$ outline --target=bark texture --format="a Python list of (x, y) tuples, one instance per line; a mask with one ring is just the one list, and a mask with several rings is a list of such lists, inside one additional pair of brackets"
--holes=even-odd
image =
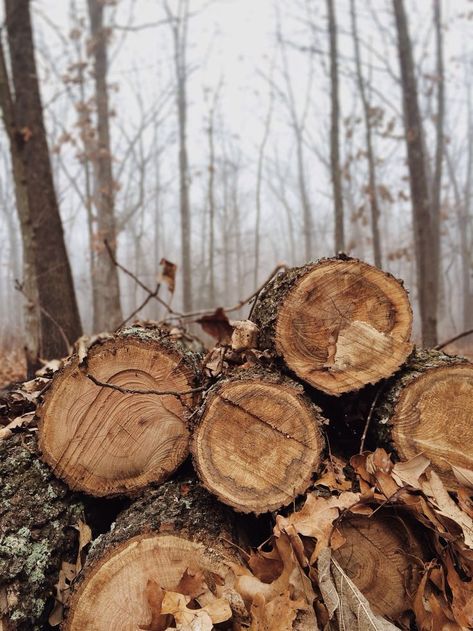
[[(47, 358), (60, 357), (68, 353), (68, 344), (72, 344), (82, 333), (72, 276), (64, 240), (63, 230), (54, 186), (42, 112), (35, 59), (29, 0), (5, 0), (6, 18), (13, 84), (15, 96), (13, 107), (14, 111), (14, 151), (21, 163), (22, 176), (27, 195), (30, 225), (22, 235), (29, 240), (23, 244), (25, 248), (32, 248), (41, 320), (41, 356)], [(26, 221), (20, 217), (22, 225)]]
[(39, 459), (35, 438), (32, 434), (20, 433), (0, 443), (0, 484), (1, 488), (0, 505), (0, 622), (8, 629), (19, 631), (40, 631), (44, 629), (54, 601), (55, 589), (62, 561), (75, 561), (74, 556), (77, 552), (77, 532), (72, 528), (83, 516), (82, 505)]

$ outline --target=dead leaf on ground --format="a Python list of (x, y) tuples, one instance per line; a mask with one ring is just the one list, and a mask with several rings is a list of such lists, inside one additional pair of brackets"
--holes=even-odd
[(430, 460), (422, 454), (419, 454), (407, 461), (401, 462), (397, 462), (394, 466), (392, 472), (393, 477), (399, 486), (408, 485), (416, 489), (420, 488), (419, 478), (423, 475), (430, 464)]
[(221, 344), (230, 345), (233, 332), (233, 329), (228, 318), (222, 307), (217, 308), (213, 314), (205, 315), (195, 321), (200, 324), (205, 333), (216, 339)]

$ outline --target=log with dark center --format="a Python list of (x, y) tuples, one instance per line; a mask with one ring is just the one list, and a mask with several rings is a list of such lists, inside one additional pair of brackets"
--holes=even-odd
[(223, 502), (242, 512), (264, 513), (289, 504), (309, 486), (313, 473), (317, 471), (320, 463), (323, 441), (320, 426), (324, 421), (320, 411), (304, 394), (301, 386), (289, 379), (274, 374), (242, 371), (240, 375), (225, 380), (212, 389), (208, 394), (192, 439), (191, 446), (196, 470), (202, 483)]
[[(186, 421), (196, 396), (188, 391), (196, 387), (196, 366), (192, 354), (181, 349), (155, 332), (132, 328), (89, 349), (85, 367), (80, 366), (78, 357), (74, 356), (55, 377), (38, 411), (40, 443), (43, 458), (70, 487), (97, 496), (129, 494), (144, 488), (151, 482), (162, 482), (174, 472), (188, 455), (189, 432)], [(188, 393), (181, 396), (149, 394), (126, 394), (111, 388), (98, 386), (99, 381), (123, 389)]]
[(450, 489), (456, 489), (458, 484), (451, 466), (473, 470), (473, 364), (460, 357), (453, 357), (437, 351), (417, 351), (399, 374), (394, 377), (382, 388), (375, 414), (375, 423), (373, 427), (377, 440), (392, 448), (402, 460), (408, 460), (418, 454), (423, 453)]
[(401, 283), (392, 276), (366, 263), (345, 257), (339, 257), (293, 269), (276, 277), (260, 295), (252, 316), (259, 328), (262, 345), (273, 349), (299, 378), (328, 394), (336, 395), (356, 390), (390, 376), (404, 363), (413, 348), (410, 342), (412, 313), (407, 294)]
[(39, 461), (35, 435), (23, 432), (0, 443), (0, 629), (7, 631), (41, 631), (46, 628), (48, 618), (53, 606), (57, 583), (62, 561), (74, 562), (77, 551), (77, 532), (74, 528), (83, 517), (83, 505), (67, 488), (64, 484), (56, 479), (48, 467)]
[(332, 554), (345, 572), (367, 599), (375, 612), (384, 617), (396, 620), (406, 611), (411, 608), (424, 566), (423, 561), (426, 557), (424, 547), (407, 520), (387, 511), (377, 513), (371, 517), (359, 516), (351, 516), (338, 527), (346, 542)]
[(70, 607), (64, 627), (66, 631), (132, 631), (148, 629), (173, 627), (172, 623), (165, 624), (159, 612), (156, 592), (162, 590), (179, 592), (182, 578), (187, 574), (193, 576), (200, 574), (212, 595), (226, 598), (237, 616), (247, 614), (243, 602), (230, 588), (234, 579), (231, 564), (240, 562), (235, 547), (231, 545), (233, 534), (229, 511), (193, 481), (171, 481), (145, 495), (119, 516), (112, 530), (98, 539), (91, 551), (70, 601)]

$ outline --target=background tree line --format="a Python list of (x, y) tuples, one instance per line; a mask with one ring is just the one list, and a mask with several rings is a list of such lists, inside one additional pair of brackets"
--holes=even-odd
[[(5, 0), (0, 53), (0, 105), (3, 118), (0, 184), (0, 305), (3, 348), (26, 346), (30, 370), (43, 358), (58, 356), (82, 333), (115, 329), (147, 296), (141, 287), (114, 264), (116, 258), (148, 286), (155, 286), (162, 257), (178, 264), (177, 287), (172, 306), (185, 313), (231, 303), (254, 290), (278, 261), (294, 264), (344, 251), (374, 263), (405, 279), (416, 307), (419, 339), (434, 346), (439, 338), (473, 326), (473, 292), (471, 244), (473, 149), (471, 6), (468, 2), (389, 0), (361, 2), (357, 0), (264, 0), (255, 7), (248, 1), (202, 0), (70, 0), (59, 7), (52, 1)], [(152, 299), (139, 314), (156, 320), (164, 315), (162, 305)]]

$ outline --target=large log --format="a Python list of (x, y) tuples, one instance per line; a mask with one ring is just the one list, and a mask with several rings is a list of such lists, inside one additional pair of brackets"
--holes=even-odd
[[(197, 385), (197, 362), (194, 355), (175, 344), (157, 330), (130, 328), (110, 339), (96, 343), (89, 349), (85, 363), (75, 354), (55, 377), (38, 410), (40, 446), (43, 458), (72, 489), (78, 489), (95, 496), (109, 496), (134, 493), (152, 482), (160, 483), (168, 478), (180, 465), (188, 455), (189, 434), (187, 420), (195, 400), (194, 390)], [(129, 394), (115, 390), (113, 386), (123, 389), (151, 391), (147, 394)], [(171, 394), (160, 396), (152, 391), (184, 393), (181, 397)], [(111, 384), (112, 388), (97, 385), (88, 375), (96, 381)]]
[(423, 452), (449, 489), (456, 489), (458, 484), (451, 466), (473, 470), (473, 365), (464, 358), (450, 356), (437, 351), (422, 350), (415, 353), (403, 369), (381, 388), (375, 412), (373, 429), (376, 441), (387, 446), (403, 460), (407, 460)]
[(203, 580), (213, 596), (224, 594), (230, 604), (239, 615), (245, 615), (246, 611), (242, 600), (229, 587), (234, 578), (230, 564), (240, 561), (235, 548), (231, 544), (233, 533), (230, 511), (218, 502), (195, 482), (195, 481), (169, 481), (140, 498), (118, 517), (110, 532), (101, 536), (93, 546), (70, 601), (70, 607), (64, 627), (68, 631), (136, 631), (140, 629), (167, 628), (156, 609), (160, 590), (182, 592), (182, 577), (203, 575)]
[(272, 349), (299, 378), (327, 394), (334, 395), (356, 390), (390, 376), (401, 366), (412, 351), (411, 339), (412, 313), (407, 294), (401, 283), (391, 275), (361, 261), (341, 256), (335, 259), (327, 259), (288, 271), (278, 276), (267, 285), (257, 300), (252, 318), (260, 330), (260, 346)]
[(375, 612), (384, 617), (395, 620), (412, 607), (413, 601), (424, 567), (423, 561), (427, 559), (425, 546), (406, 515), (396, 514), (387, 510), (378, 512), (371, 516), (352, 516), (342, 521), (338, 528), (346, 542), (332, 554), (345, 572), (367, 599)]
[(288, 378), (277, 374), (255, 370), (243, 371), (220, 382), (209, 391), (193, 434), (191, 445), (195, 467), (201, 482), (223, 502), (242, 512), (264, 513), (289, 504), (309, 486), (312, 476), (319, 468), (324, 441), (320, 429), (324, 421), (320, 411), (305, 395), (301, 386)]
[(65, 485), (54, 477), (50, 469), (39, 460), (35, 435), (24, 432), (0, 442), (0, 628), (4, 631), (39, 631), (45, 628), (54, 602), (55, 589), (62, 561), (75, 561), (77, 534), (74, 528), (83, 517), (83, 508), (81, 502), (71, 494)]

